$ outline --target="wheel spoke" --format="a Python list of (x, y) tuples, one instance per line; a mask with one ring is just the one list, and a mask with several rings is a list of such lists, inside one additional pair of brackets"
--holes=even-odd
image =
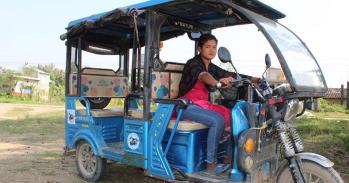
[(87, 163), (86, 171), (88, 172), (92, 172), (90, 170), (90, 165), (91, 164)]
[(91, 162), (89, 164), (90, 172), (94, 172), (94, 167)]
[(310, 173), (306, 173), (304, 176), (306, 177), (304, 177), (307, 181), (307, 183), (321, 183), (324, 181), (319, 177), (317, 177), (317, 176)]
[(92, 158), (91, 160), (95, 165), (97, 160), (96, 159), (96, 158)]
[(82, 155), (80, 158), (80, 160), (83, 164), (84, 163), (87, 161), (87, 157)]
[(83, 164), (84, 169), (87, 170), (88, 166), (88, 164), (89, 163), (85, 162)]
[(308, 182), (308, 183), (312, 183), (313, 177), (312, 179), (312, 174), (309, 173)]
[(318, 176), (317, 179), (313, 182), (315, 183), (319, 183), (320, 179), (321, 180)]
[(84, 156), (86, 156), (88, 154), (88, 150), (89, 149), (85, 148), (83, 149), (81, 154)]

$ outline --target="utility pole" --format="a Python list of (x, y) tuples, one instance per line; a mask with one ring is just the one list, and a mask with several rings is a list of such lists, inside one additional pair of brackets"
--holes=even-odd
[(341, 89), (340, 93), (341, 91), (341, 96), (340, 101), (341, 105), (344, 105), (344, 86), (345, 85), (341, 84)]
[(349, 109), (349, 81), (347, 81), (347, 93), (346, 97), (347, 109)]

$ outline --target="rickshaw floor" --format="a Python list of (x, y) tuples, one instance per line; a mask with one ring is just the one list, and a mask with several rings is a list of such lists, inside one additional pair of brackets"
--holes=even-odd
[(218, 174), (206, 171), (205, 169), (204, 171), (202, 171), (190, 174), (186, 174), (189, 178), (195, 181), (204, 182), (216, 183), (227, 182), (232, 182), (229, 179), (229, 174), (230, 170), (228, 170), (224, 173)]
[(124, 142), (118, 142), (114, 143), (110, 143), (106, 144), (109, 146), (105, 148), (105, 150), (109, 150), (108, 151), (117, 153), (122, 154), (124, 153)]

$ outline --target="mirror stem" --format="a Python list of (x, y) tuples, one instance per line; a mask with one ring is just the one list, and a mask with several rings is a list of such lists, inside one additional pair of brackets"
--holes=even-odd
[(228, 62), (231, 64), (236, 74), (236, 79), (241, 79), (241, 77), (239, 73), (237, 71), (235, 67), (232, 62), (233, 61)]

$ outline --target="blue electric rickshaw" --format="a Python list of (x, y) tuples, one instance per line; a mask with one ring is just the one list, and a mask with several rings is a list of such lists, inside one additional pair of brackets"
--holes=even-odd
[[(312, 99), (324, 96), (327, 86), (319, 65), (310, 51), (297, 35), (281, 24), (277, 23), (277, 19), (284, 18), (284, 14), (256, 0), (150, 0), (142, 3), (116, 9), (70, 22), (66, 33), (61, 36), (67, 46), (66, 79), (66, 150), (76, 149), (76, 165), (80, 176), (87, 181), (97, 181), (106, 170), (106, 161), (109, 160), (144, 169), (147, 175), (168, 181), (247, 182), (343, 182), (338, 173), (332, 168), (333, 163), (321, 155), (305, 152), (301, 139), (292, 124), (296, 117), (303, 113), (298, 109), (304, 107), (301, 103), (308, 104)], [(188, 104), (186, 100), (177, 99), (178, 87), (184, 64), (172, 62), (161, 62), (159, 43), (186, 34), (194, 43), (202, 33), (207, 33), (214, 29), (245, 24), (255, 24), (269, 42), (277, 56), (288, 83), (272, 88), (263, 76), (258, 86), (239, 76), (233, 83), (234, 89), (221, 90), (222, 98), (212, 101), (230, 107), (232, 116), (232, 139), (220, 144), (218, 152), (219, 161), (228, 156), (232, 156), (231, 168), (226, 172), (219, 175), (205, 171), (206, 142), (208, 129), (205, 125), (191, 121), (181, 121), (181, 113)], [(103, 59), (96, 59), (97, 66), (83, 65), (86, 58), (92, 54), (105, 58), (111, 58), (118, 67), (101, 68), (97, 65), (105, 63)], [(218, 55), (222, 62), (231, 63), (229, 51), (220, 47)], [(106, 108), (114, 98), (122, 101), (122, 105), (115, 108)], [(243, 88), (243, 94), (237, 96), (231, 93)], [(178, 111), (176, 120), (171, 118), (174, 108)], [(266, 56), (266, 67), (270, 68), (270, 58)], [(197, 55), (197, 43), (192, 53)], [(245, 42), (240, 44), (254, 44)]]

